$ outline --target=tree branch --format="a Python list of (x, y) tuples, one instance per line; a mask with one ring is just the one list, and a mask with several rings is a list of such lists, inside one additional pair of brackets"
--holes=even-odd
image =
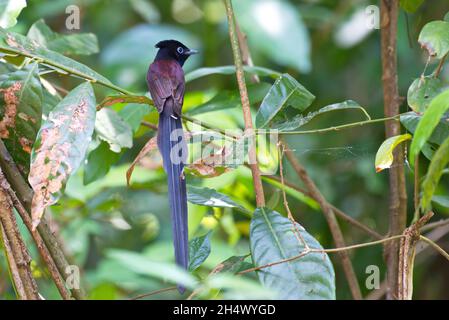
[[(397, 69), (397, 29), (399, 0), (381, 0), (381, 46), (382, 68), (382, 77), (384, 96), (384, 112), (386, 117), (393, 117), (399, 115), (400, 100), (399, 95)], [(402, 233), (406, 226), (407, 200), (404, 171), (404, 157), (403, 148), (400, 144), (394, 151), (394, 162), (390, 169), (389, 174), (390, 195), (389, 204), (389, 235), (397, 235)], [(387, 274), (389, 291), (387, 297), (392, 300), (398, 294), (398, 259), (399, 245), (398, 241), (391, 241), (385, 248), (385, 253), (387, 265)], [(386, 137), (388, 138), (400, 134), (400, 122), (391, 120), (386, 123)]]
[(250, 140), (248, 149), (249, 163), (253, 178), (254, 187), (256, 195), (256, 201), (257, 207), (263, 207), (265, 204), (265, 200), (260, 171), (258, 165), (255, 144), (255, 134), (252, 120), (249, 100), (245, 80), (242, 60), (241, 53), (236, 30), (234, 13), (233, 10), (231, 0), (224, 0), (228, 21), (228, 27), (236, 71), (237, 80), (241, 99), (245, 125), (245, 133)]

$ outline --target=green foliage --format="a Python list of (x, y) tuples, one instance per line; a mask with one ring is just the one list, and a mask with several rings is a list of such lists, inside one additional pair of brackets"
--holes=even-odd
[(189, 241), (189, 266), (188, 268), (190, 272), (195, 270), (206, 260), (209, 255), (211, 251), (210, 238), (210, 231), (208, 233), (202, 236), (193, 239)]
[(449, 51), (449, 22), (445, 21), (433, 21), (426, 24), (421, 31), (418, 41), (423, 48), (425, 48), (430, 56), (440, 59), (447, 55)]
[[(228, 75), (235, 75), (235, 66), (231, 66), (224, 66), (214, 67), (200, 68), (190, 72), (185, 75), (186, 82), (188, 82), (204, 77), (211, 75), (217, 74)], [(266, 68), (262, 67), (250, 66), (244, 66), (244, 71), (247, 73), (262, 76), (270, 77), (275, 79), (281, 75), (279, 72)]]
[(110, 109), (101, 109), (97, 114), (95, 124), (95, 132), (97, 137), (101, 140), (108, 142), (110, 147), (111, 151), (118, 153), (120, 152), (122, 148), (131, 148), (133, 143), (132, 139), (133, 137), (133, 131), (131, 127), (114, 111)]
[(413, 13), (417, 11), (419, 7), (423, 4), (425, 0), (400, 0), (400, 6), (406, 11), (410, 13)]
[(407, 96), (408, 105), (409, 105), (411, 109), (417, 113), (424, 113), (427, 108), (432, 100), (440, 93), (444, 91), (444, 87), (443, 82), (439, 79), (431, 76), (415, 79), (409, 88)]
[(14, 26), (17, 22), (17, 18), (22, 10), (22, 9), (26, 7), (26, 0), (0, 0), (0, 28), (9, 28)]
[(231, 208), (240, 208), (242, 207), (227, 196), (213, 189), (207, 188), (203, 188), (190, 185), (188, 187), (188, 201), (194, 204), (212, 207)]
[(449, 90), (446, 90), (433, 99), (428, 108), (419, 122), (415, 132), (413, 138), (410, 150), (409, 160), (412, 166), (414, 165), (415, 158), (419, 153), (437, 126), (440, 120), (443, 115), (449, 108)]
[(434, 155), (431, 162), (426, 176), (422, 184), (423, 192), (421, 203), (421, 206), (424, 211), (430, 210), (430, 206), (433, 195), (434, 197), (435, 190), (437, 186), (443, 172), (449, 162), (449, 138), (447, 138), (441, 145)]
[[(280, 299), (335, 299), (335, 277), (333, 267), (326, 253), (309, 253), (300, 258), (259, 270), (257, 274), (262, 284), (277, 292)], [(255, 266), (261, 266), (278, 261), (295, 257), (305, 250), (305, 246), (301, 241), (301, 236), (310, 248), (317, 249), (322, 249), (318, 241), (305, 231), (303, 227), (298, 224), (293, 225), (291, 221), (276, 212), (266, 208), (259, 208), (254, 213), (251, 223), (251, 231), (250, 235), (252, 256)], [(301, 235), (294, 235), (298, 231)]]
[(286, 107), (290, 106), (296, 109), (300, 112), (304, 110), (311, 105), (315, 98), (316, 97), (312, 94), (304, 87), (292, 77), (288, 74), (283, 74), (277, 79), (263, 100), (261, 105), (256, 115), (256, 126), (259, 128), (267, 127), (271, 120)]
[(41, 45), (44, 46), (50, 50), (66, 55), (91, 55), (99, 52), (98, 41), (96, 36), (91, 33), (81, 33), (64, 35), (53, 32), (45, 23), (43, 19), (41, 19), (34, 23), (30, 28), (27, 34), (27, 37), (35, 41)]

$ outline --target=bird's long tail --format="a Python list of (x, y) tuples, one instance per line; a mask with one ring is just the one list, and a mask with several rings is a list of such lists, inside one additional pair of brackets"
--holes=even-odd
[[(158, 135), (157, 142), (163, 160), (164, 168), (167, 174), (169, 200), (171, 215), (175, 257), (176, 263), (187, 270), (189, 261), (188, 250), (188, 224), (186, 184), (183, 170), (187, 157), (187, 145), (183, 135), (181, 118), (173, 113), (173, 100), (167, 99), (163, 110), (159, 116)], [(181, 294), (186, 290), (183, 287), (178, 285), (178, 289)]]

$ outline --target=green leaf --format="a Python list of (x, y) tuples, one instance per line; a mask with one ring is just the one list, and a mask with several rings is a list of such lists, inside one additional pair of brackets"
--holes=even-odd
[(286, 131), (298, 129), (298, 128), (303, 126), (308, 123), (315, 118), (315, 117), (328, 112), (350, 109), (360, 109), (369, 121), (370, 118), (368, 114), (365, 109), (356, 102), (351, 100), (346, 101), (326, 106), (322, 108), (315, 112), (311, 112), (304, 116), (299, 114), (292, 119), (284, 122), (279, 122), (273, 123), (272, 128), (277, 129), (280, 131)]
[(433, 99), (428, 108), (419, 122), (414, 135), (411, 145), (410, 149), (409, 162), (413, 167), (415, 158), (421, 150), (431, 135), (443, 115), (449, 108), (449, 90), (446, 90)]
[(399, 135), (391, 137), (385, 140), (382, 144), (378, 150), (376, 156), (375, 163), (376, 173), (386, 169), (390, 168), (394, 160), (393, 153), (394, 149), (401, 143), (405, 141), (409, 140), (413, 137), (409, 134), (402, 134), (404, 135)]
[(50, 50), (66, 55), (91, 55), (99, 52), (98, 41), (96, 36), (91, 33), (77, 33), (65, 35), (54, 32), (46, 25), (43, 19), (40, 19), (31, 26), (28, 32), (27, 37), (35, 41)]
[(449, 13), (448, 11), (445, 15), (443, 20), (447, 22), (449, 22)]
[[(187, 114), (192, 115), (196, 115), (204, 113), (239, 107), (241, 103), (240, 95), (234, 90), (228, 90), (226, 91), (221, 91), (214, 96), (208, 101), (188, 111)], [(247, 87), (249, 100), (251, 104), (256, 104), (263, 100), (264, 96), (265, 96), (271, 86), (266, 83), (260, 83), (255, 85), (248, 85)]]
[[(335, 299), (335, 276), (332, 264), (326, 253), (310, 253), (300, 258), (261, 269), (257, 272), (259, 279), (263, 285), (280, 293), (279, 299), (305, 299), (309, 300), (322, 299)], [(299, 230), (302, 237), (310, 248), (322, 249), (318, 241), (305, 231), (303, 227), (296, 223), (295, 228), (290, 220), (267, 208), (259, 208), (254, 213), (251, 223), (250, 231), (251, 253), (255, 266), (261, 266), (297, 256), (304, 251), (304, 244), (300, 242), (294, 233), (295, 229)]]
[(421, 31), (419, 36), (418, 41), (422, 47), (426, 49), (430, 56), (435, 57), (439, 59), (443, 58), (449, 51), (449, 22), (445, 21), (433, 21), (426, 24)]
[(31, 156), (31, 167), (28, 180), (34, 191), (31, 208), (34, 228), (38, 224), (46, 207), (56, 203), (69, 176), (74, 173), (84, 160), (94, 130), (96, 105), (93, 89), (90, 83), (86, 82), (73, 89), (51, 112), (39, 131)]
[(214, 268), (214, 273), (230, 273), (234, 274), (243, 270), (247, 267), (250, 269), (251, 265), (244, 261), (248, 258), (249, 255), (245, 255), (243, 256), (233, 256), (225, 260), (218, 265)]
[(304, 87), (292, 77), (288, 74), (282, 74), (275, 82), (265, 97), (256, 115), (256, 127), (261, 128), (266, 127), (273, 118), (285, 107), (290, 106), (299, 110), (299, 112), (303, 111), (311, 105), (315, 98), (316, 97), (312, 94)]
[(0, 28), (9, 28), (14, 26), (17, 22), (17, 18), (22, 10), (27, 5), (25, 0), (0, 0)]
[(400, 6), (406, 11), (410, 13), (412, 13), (416, 12), (419, 7), (423, 4), (425, 0), (400, 0)]
[(138, 104), (130, 103), (132, 104), (128, 104), (122, 109), (118, 112), (119, 116), (130, 125), (134, 133), (137, 132), (140, 127), (141, 123), (143, 119), (151, 110), (149, 106), (145, 104)]
[[(448, 136), (449, 138), (449, 125), (447, 116), (446, 115), (441, 118), (431, 135), (428, 139), (428, 142), (437, 145), (441, 145)], [(410, 132), (414, 134), (418, 125), (420, 120), (421, 120), (422, 116), (412, 111), (401, 115), (400, 120), (403, 126)]]
[(121, 148), (131, 148), (133, 144), (133, 133), (131, 127), (114, 111), (110, 109), (101, 109), (97, 114), (95, 125), (95, 131), (98, 137), (102, 140), (108, 142), (112, 151), (117, 153), (121, 151)]
[(434, 155), (429, 166), (427, 173), (424, 180), (422, 184), (423, 196), (422, 194), (421, 206), (424, 212), (430, 210), (432, 198), (445, 168), (449, 162), (449, 138), (447, 138), (439, 148)]
[(183, 269), (173, 264), (153, 261), (142, 255), (134, 252), (123, 250), (108, 250), (106, 254), (108, 257), (119, 263), (124, 267), (138, 274), (144, 275), (172, 283), (180, 284), (190, 289), (194, 288), (197, 282), (195, 278)]
[(49, 67), (63, 74), (70, 73), (88, 80), (111, 84), (109, 80), (86, 66), (76, 61), (66, 57), (56, 52), (50, 50), (37, 43), (33, 43), (33, 41), (22, 35), (4, 30), (5, 29), (0, 28), (0, 52), (15, 53), (30, 58), (32, 58)]
[(87, 162), (84, 167), (83, 184), (86, 185), (105, 176), (109, 171), (112, 165), (118, 161), (120, 157), (120, 153), (113, 152), (109, 147), (107, 142), (102, 141), (96, 149), (92, 150), (89, 154), (87, 158)]
[(409, 88), (407, 96), (408, 104), (412, 110), (418, 113), (423, 113), (428, 107), (431, 101), (440, 93), (444, 90), (444, 86), (441, 80), (432, 76), (428, 76), (416, 79), (415, 79)]
[(433, 195), (432, 199), (432, 203), (433, 202), (443, 207), (448, 208), (449, 208), (449, 196), (441, 195)]
[(241, 208), (241, 206), (232, 200), (226, 195), (219, 192), (213, 189), (202, 187), (197, 187), (192, 185), (188, 185), (188, 191), (187, 198), (189, 202), (198, 205), (213, 207), (232, 208)]
[[(186, 74), (185, 77), (186, 83), (206, 76), (218, 74), (225, 75), (235, 75), (235, 66), (230, 65), (227, 66), (208, 67), (197, 69)], [(281, 74), (278, 72), (268, 68), (253, 66), (244, 66), (244, 71), (249, 74), (257, 74), (255, 75), (270, 77), (274, 79), (278, 78)]]
[(42, 113), (42, 104), (43, 96), (41, 84), (38, 75), (38, 65), (34, 63), (22, 69), (14, 72), (0, 75), (0, 136), (4, 142), (9, 152), (13, 158), (22, 174), (26, 177), (29, 172), (30, 158), (31, 150), (41, 123)]
[(191, 272), (197, 269), (207, 258), (211, 252), (210, 237), (211, 232), (209, 231), (208, 233), (200, 237), (195, 238), (189, 241), (189, 271)]
[(311, 70), (310, 47), (310, 40), (307, 28), (303, 21), (298, 8), (288, 1), (268, 0), (246, 0), (244, 1), (234, 1), (233, 3), (237, 20), (241, 29), (247, 36), (252, 51), (259, 52), (273, 60), (278, 64), (295, 68), (298, 72), (308, 72)]

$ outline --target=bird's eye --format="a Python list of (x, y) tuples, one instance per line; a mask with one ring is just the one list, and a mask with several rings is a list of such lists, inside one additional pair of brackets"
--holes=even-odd
[(179, 54), (183, 54), (184, 50), (182, 47), (178, 47), (177, 50), (177, 51)]

